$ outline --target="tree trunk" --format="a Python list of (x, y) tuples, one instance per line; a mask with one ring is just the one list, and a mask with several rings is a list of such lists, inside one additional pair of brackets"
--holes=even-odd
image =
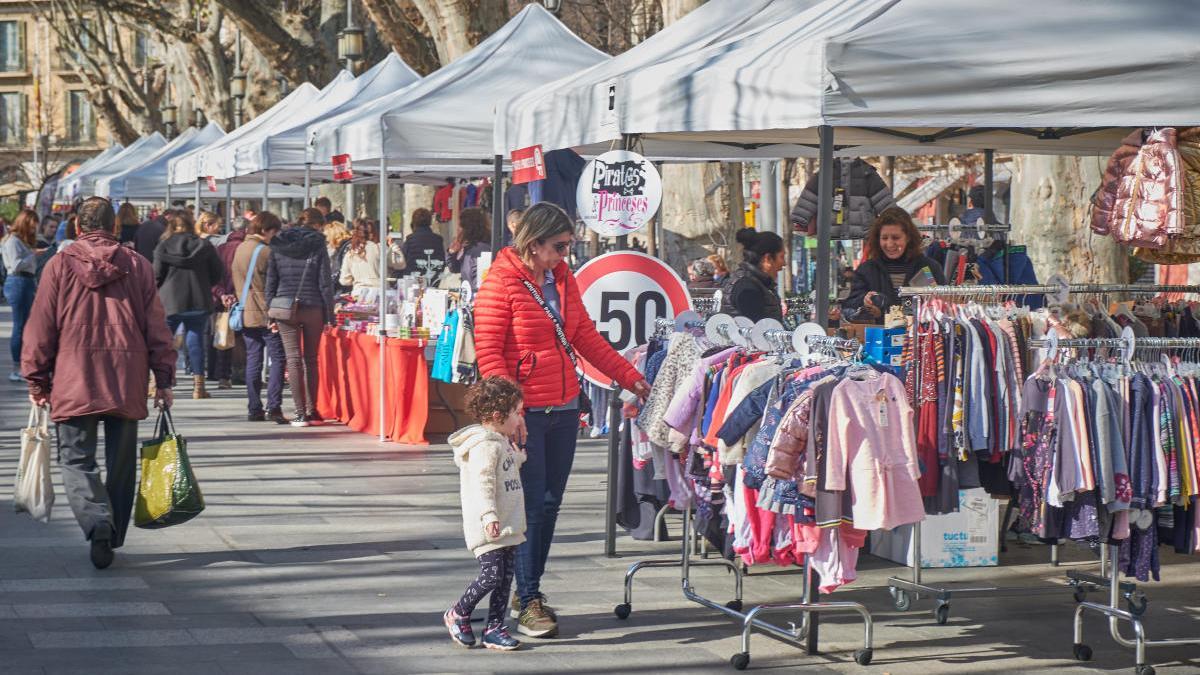
[(397, 53), (411, 67), (423, 76), (433, 72), (441, 66), (436, 43), (429, 34), (422, 17), (410, 0), (363, 0), (363, 5), (381, 40)]
[(509, 17), (507, 2), (503, 0), (458, 0), (450, 3), (445, 0), (412, 0), (412, 4), (421, 15), (436, 46), (440, 63), (447, 64), (465, 54), (486, 37), (502, 27)]
[(1058, 272), (1074, 283), (1128, 283), (1128, 250), (1108, 237), (1094, 234), (1088, 226), (1089, 204), (1091, 196), (1099, 186), (1106, 160), (1099, 157), (1070, 157), (1027, 155), (1015, 155), (1014, 160), (1012, 198), (1013, 241), (1025, 245), (1040, 282)]

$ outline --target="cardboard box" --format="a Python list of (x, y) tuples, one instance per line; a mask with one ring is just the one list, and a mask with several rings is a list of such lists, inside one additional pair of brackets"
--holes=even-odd
[[(978, 567), (998, 566), (999, 538), (1000, 500), (994, 499), (981, 488), (959, 491), (960, 510), (956, 513), (926, 517), (922, 524), (921, 559), (923, 568)], [(909, 566), (913, 566), (912, 527), (906, 526), (890, 531), (877, 531), (870, 534), (871, 554)]]

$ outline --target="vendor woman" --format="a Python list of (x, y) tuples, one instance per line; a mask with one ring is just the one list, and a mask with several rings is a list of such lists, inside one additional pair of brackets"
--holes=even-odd
[(889, 207), (879, 214), (868, 232), (865, 244), (867, 258), (855, 271), (849, 296), (842, 302), (842, 317), (856, 323), (880, 323), (891, 308), (900, 302), (898, 288), (905, 286), (945, 285), (946, 281), (941, 266), (921, 252), (921, 236), (908, 213), (900, 207)]
[(749, 228), (742, 228), (737, 234), (736, 239), (743, 247), (743, 261), (724, 281), (722, 287), (722, 311), (733, 316), (744, 316), (756, 322), (764, 318), (770, 318), (782, 322), (783, 318), (781, 300), (778, 294), (775, 278), (787, 263), (783, 242), (779, 235), (771, 232), (758, 232)]

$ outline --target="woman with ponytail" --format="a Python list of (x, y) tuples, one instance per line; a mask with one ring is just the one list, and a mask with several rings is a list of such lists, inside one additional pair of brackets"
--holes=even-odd
[(743, 261), (726, 279), (722, 287), (722, 311), (733, 316), (743, 316), (755, 322), (765, 318), (771, 318), (783, 322), (782, 305), (775, 280), (777, 275), (787, 264), (783, 241), (779, 235), (769, 232), (758, 232), (748, 227), (738, 231), (737, 240), (743, 247)]

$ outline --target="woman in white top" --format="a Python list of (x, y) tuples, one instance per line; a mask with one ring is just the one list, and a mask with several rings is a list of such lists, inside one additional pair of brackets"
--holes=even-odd
[(13, 365), (8, 379), (14, 382), (21, 381), (20, 365), (23, 330), (28, 319), (36, 290), (36, 275), (38, 268), (38, 252), (35, 252), (37, 229), (41, 221), (32, 209), (23, 209), (15, 219), (0, 245), (0, 250), (7, 275), (3, 287), (5, 299), (12, 308), (13, 316), (13, 330), (10, 342), (10, 353)]
[(377, 242), (375, 230), (368, 222), (359, 219), (356, 223), (344, 256), (342, 262), (340, 276), (340, 285), (351, 287), (356, 295), (361, 288), (378, 288), (380, 283), (379, 269), (380, 261), (380, 247)]

